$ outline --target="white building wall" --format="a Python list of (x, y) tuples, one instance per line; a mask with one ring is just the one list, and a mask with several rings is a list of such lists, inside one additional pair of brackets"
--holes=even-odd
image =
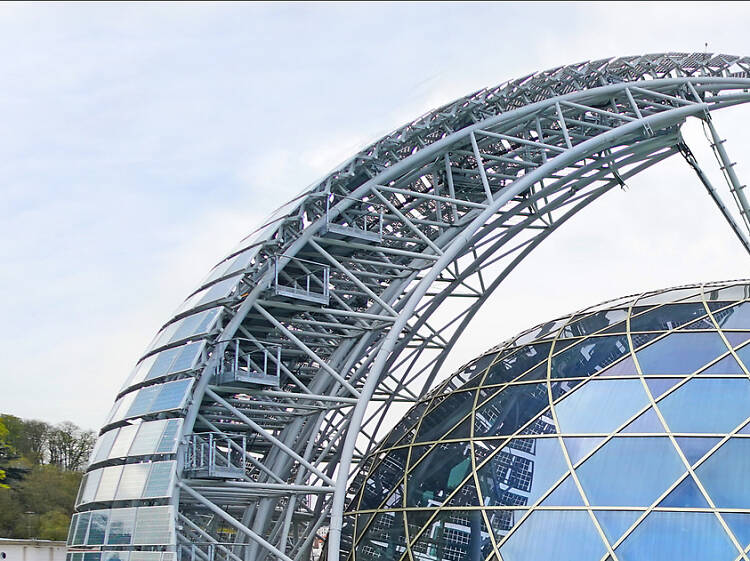
[(65, 561), (66, 551), (66, 543), (61, 541), (37, 540), (20, 540), (0, 538), (0, 561)]

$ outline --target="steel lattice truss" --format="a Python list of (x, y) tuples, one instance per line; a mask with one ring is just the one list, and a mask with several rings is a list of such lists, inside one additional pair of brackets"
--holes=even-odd
[[(480, 91), (419, 118), (372, 145), (284, 207), (221, 262), (160, 331), (123, 388), (104, 428), (78, 501), (79, 516), (71, 531), (72, 551), (89, 551), (95, 516), (108, 512), (107, 532), (125, 507), (138, 507), (134, 533), (109, 546), (131, 552), (131, 561), (177, 555), (199, 560), (309, 559), (316, 535), (328, 535), (329, 559), (337, 559), (347, 489), (357, 477), (357, 466), (401, 413), (433, 387), (443, 362), (476, 312), (515, 266), (576, 212), (639, 172), (677, 153), (686, 157), (746, 248), (750, 247), (744, 225), (737, 224), (683, 142), (679, 129), (689, 116), (704, 120), (733, 197), (743, 211), (749, 208), (725, 150), (711, 122), (711, 111), (750, 101), (750, 58), (722, 55), (669, 53), (595, 61), (553, 69)], [(162, 521), (169, 540), (138, 535), (142, 517)], [(141, 493), (133, 491), (132, 480), (143, 482)]]

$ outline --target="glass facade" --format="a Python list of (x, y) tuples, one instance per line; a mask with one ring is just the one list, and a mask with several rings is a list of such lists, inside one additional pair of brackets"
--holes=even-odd
[(750, 294), (748, 284), (688, 287), (617, 300), (532, 329), (466, 365), (418, 403), (365, 460), (345, 510), (342, 560), (540, 561), (651, 561), (672, 559), (706, 561), (746, 559), (750, 544), (750, 375)]

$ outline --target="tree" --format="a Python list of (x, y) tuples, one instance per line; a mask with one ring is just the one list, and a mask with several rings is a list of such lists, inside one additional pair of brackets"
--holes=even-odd
[(24, 458), (31, 464), (39, 464), (44, 463), (47, 450), (47, 442), (48, 434), (52, 427), (48, 423), (37, 420), (26, 420), (7, 414), (0, 417), (9, 431), (7, 442)]
[(9, 489), (11, 481), (17, 481), (22, 479), (27, 470), (21, 467), (13, 465), (12, 462), (18, 458), (11, 446), (6, 443), (9, 432), (4, 423), (0, 419), (0, 488)]
[(55, 465), (64, 470), (80, 470), (85, 467), (95, 442), (95, 436), (93, 431), (84, 431), (74, 424), (69, 422), (63, 422), (50, 429), (47, 434), (47, 444), (49, 455), (49, 463)]

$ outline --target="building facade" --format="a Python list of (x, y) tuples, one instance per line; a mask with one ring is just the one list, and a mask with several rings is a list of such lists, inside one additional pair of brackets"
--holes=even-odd
[(536, 561), (547, 558), (562, 561), (732, 560), (743, 559), (750, 544), (750, 389), (750, 283), (727, 286), (691, 286), (617, 300), (535, 328), (472, 361), (414, 407), (369, 458), (362, 485), (354, 489), (346, 512), (342, 559), (362, 561), (408, 559), (424, 561)]
[(0, 538), (0, 561), (65, 561), (66, 555), (66, 543), (62, 541), (39, 540), (33, 539), (16, 539)]

